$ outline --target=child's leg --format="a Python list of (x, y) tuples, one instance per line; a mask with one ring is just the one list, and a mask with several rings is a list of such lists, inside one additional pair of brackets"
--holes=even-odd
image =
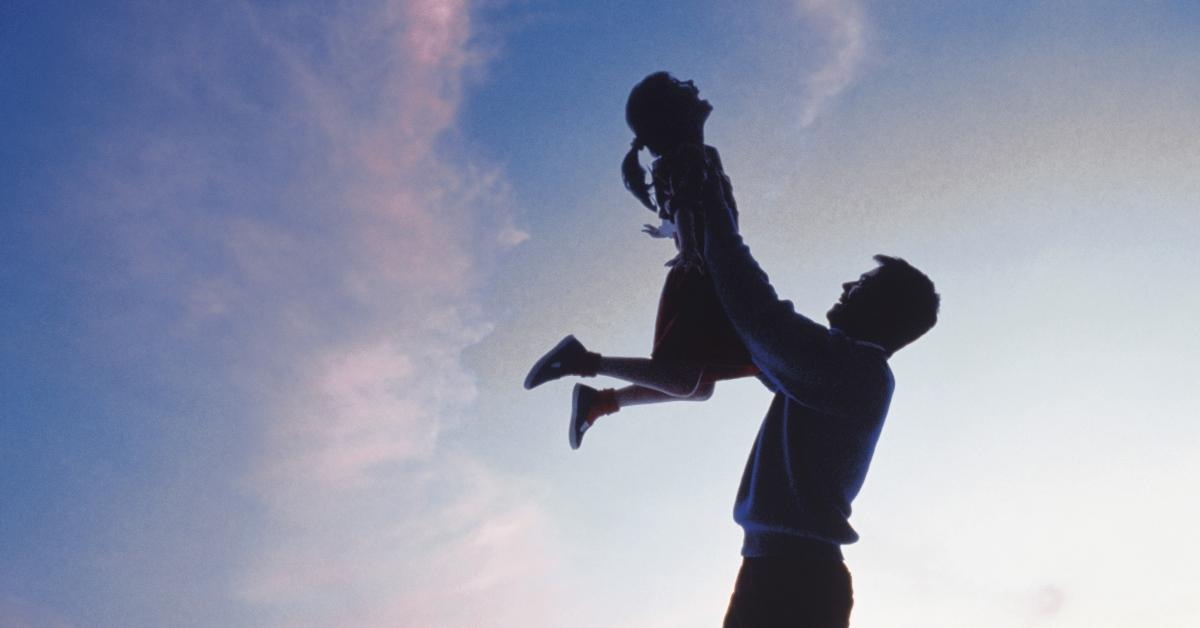
[(632, 385), (617, 389), (610, 388), (597, 390), (581, 385), (576, 385), (588, 391), (585, 396), (576, 398), (582, 405), (574, 409), (580, 419), (590, 424), (602, 416), (614, 413), (627, 406), (660, 403), (672, 401), (704, 401), (712, 396), (715, 386), (714, 382), (703, 382), (688, 396), (672, 395), (646, 386)]
[(574, 450), (579, 447), (584, 434), (600, 417), (615, 413), (625, 406), (687, 400), (694, 401), (702, 401), (711, 397), (715, 386), (712, 382), (703, 382), (688, 396), (675, 396), (650, 388), (634, 385), (615, 390), (611, 389), (598, 390), (576, 383), (573, 399), (572, 415), (569, 429), (570, 445)]
[(567, 375), (591, 376), (604, 375), (620, 379), (676, 397), (688, 397), (694, 394), (700, 386), (705, 367), (697, 364), (666, 363), (645, 358), (606, 357), (588, 350), (573, 336), (568, 336), (535, 363), (526, 377), (524, 385), (527, 390)]
[(617, 409), (629, 406), (658, 403), (673, 401), (704, 401), (711, 397), (715, 387), (713, 383), (709, 382), (699, 385), (692, 395), (682, 397), (668, 394), (655, 389), (637, 385), (633, 385), (618, 389), (614, 391)]
[[(704, 369), (703, 365), (689, 364), (666, 363), (645, 358), (606, 357), (601, 356), (598, 361), (597, 374), (625, 380), (639, 387), (650, 389), (674, 398), (689, 398), (696, 394), (701, 388)], [(658, 401), (647, 401), (651, 403)]]
[(611, 414), (626, 406), (637, 406), (668, 401), (703, 401), (712, 396), (715, 385), (711, 382), (703, 382), (688, 396), (669, 395), (662, 391), (636, 384), (617, 389), (607, 388), (600, 390), (581, 384), (575, 384), (574, 407), (571, 408), (571, 448), (578, 448), (583, 435), (596, 420), (607, 414)]

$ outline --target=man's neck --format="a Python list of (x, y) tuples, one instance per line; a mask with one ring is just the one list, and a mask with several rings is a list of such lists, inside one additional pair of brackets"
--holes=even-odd
[(855, 343), (877, 349), (885, 354), (885, 356), (889, 357), (892, 355), (883, 346), (877, 343), (857, 338), (848, 334), (843, 330), (839, 328), (830, 326), (831, 332), (847, 337)]

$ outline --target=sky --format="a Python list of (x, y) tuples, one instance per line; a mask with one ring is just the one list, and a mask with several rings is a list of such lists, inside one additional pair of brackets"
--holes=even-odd
[(630, 408), (595, 425), (578, 452), (567, 447), (570, 381), (522, 390), (530, 364), (568, 332), (605, 355), (647, 356), (670, 244), (638, 232), (652, 217), (621, 186), (618, 166), (631, 138), (622, 116), (629, 88), (660, 68), (694, 81), (715, 108), (706, 129), (736, 187), (743, 236), (783, 297), (816, 320), (878, 252), (904, 257), (931, 276), (943, 298), (939, 326), (890, 360), (898, 385), (875, 459), (851, 519), (862, 540), (844, 549), (855, 587), (854, 627), (1189, 627), (1199, 624), (1200, 479), (1200, 334), (1194, 326), (1200, 280), (1200, 5), (1190, 1), (920, 2), (797, 0), (767, 3), (508, 0), (371, 0), (364, 2), (75, 3), (9, 0), (0, 9), (0, 627), (18, 628), (196, 626), (296, 627), (719, 626), (741, 558), (731, 502), (770, 395), (755, 379), (721, 383), (711, 401)]

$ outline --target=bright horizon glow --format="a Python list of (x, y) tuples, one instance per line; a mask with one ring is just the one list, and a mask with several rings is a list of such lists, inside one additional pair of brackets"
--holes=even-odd
[(733, 179), (746, 240), (782, 295), (819, 322), (845, 281), (869, 268), (875, 252), (903, 256), (930, 274), (944, 298), (939, 327), (892, 359), (898, 390), (852, 523), (862, 539), (845, 550), (855, 586), (854, 627), (1191, 627), (1200, 622), (1196, 488), (1200, 429), (1197, 239), (1200, 235), (1200, 10), (1186, 2), (1019, 3), (957, 7), (846, 0), (802, 0), (768, 9), (705, 3), (477, 3), (466, 0), (381, 0), (356, 4), (239, 2), (199, 9), (17, 3), (0, 11), (0, 323), (0, 626), (688, 627), (719, 624), (733, 586), (741, 538), (730, 512), (746, 455), (771, 397), (755, 380), (722, 383), (710, 402), (631, 408), (599, 423), (575, 453), (565, 443), (569, 383), (520, 389), (529, 364), (567, 332), (606, 354), (646, 355), (669, 245), (638, 233), (650, 216), (621, 188), (618, 165), (630, 138), (621, 113), (630, 86), (654, 69), (693, 79), (715, 108), (706, 131)]

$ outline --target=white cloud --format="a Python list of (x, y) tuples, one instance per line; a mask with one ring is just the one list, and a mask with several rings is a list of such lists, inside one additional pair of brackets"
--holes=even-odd
[(468, 455), (443, 449), (441, 463), (387, 478), (395, 483), (340, 488), (336, 493), (319, 491), (322, 500), (301, 497), (280, 508), (282, 539), (265, 539), (262, 553), (248, 566), (239, 585), (241, 595), (267, 612), (267, 626), (482, 626), (543, 625), (537, 616), (543, 601), (561, 593), (542, 576), (555, 566), (545, 549), (554, 544), (553, 531), (528, 492), (531, 487), (489, 469)]
[(857, 0), (797, 0), (797, 6), (803, 19), (814, 23), (814, 30), (821, 33), (825, 39), (822, 52), (823, 60), (819, 67), (804, 78), (805, 98), (801, 106), (800, 119), (802, 127), (810, 126), (838, 95), (846, 89), (858, 78), (867, 55), (869, 30), (865, 10)]
[(531, 238), (529, 233), (512, 226), (504, 226), (497, 236), (497, 242), (509, 249)]

